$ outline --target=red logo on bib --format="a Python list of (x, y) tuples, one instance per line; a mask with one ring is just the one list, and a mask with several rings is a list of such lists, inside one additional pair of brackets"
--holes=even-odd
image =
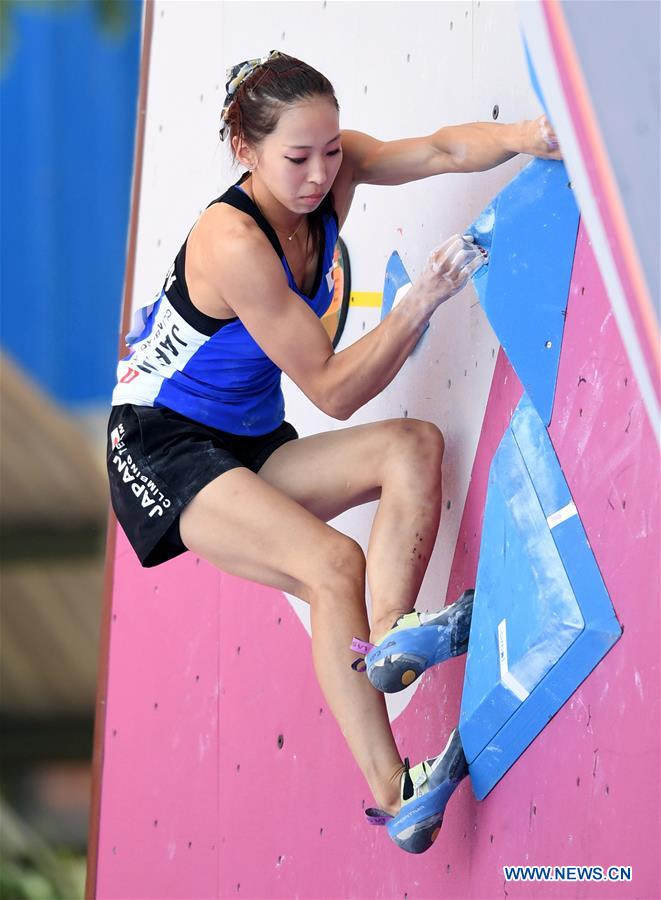
[(120, 383), (126, 384), (131, 382), (139, 376), (140, 372), (137, 370), (129, 367), (127, 371), (120, 380)]

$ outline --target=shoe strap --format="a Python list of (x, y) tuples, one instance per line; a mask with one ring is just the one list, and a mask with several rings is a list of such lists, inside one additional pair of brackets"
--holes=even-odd
[(420, 614), (415, 610), (410, 612), (399, 617), (393, 627), (392, 631), (401, 629), (404, 630), (410, 628), (414, 628), (420, 626)]
[(414, 788), (416, 792), (425, 784), (428, 782), (434, 770), (436, 759), (429, 760), (425, 760), (410, 769), (410, 777)]

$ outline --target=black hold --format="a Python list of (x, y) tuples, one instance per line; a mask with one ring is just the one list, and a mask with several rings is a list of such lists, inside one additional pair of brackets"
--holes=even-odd
[(117, 730), (115, 729), (113, 729), (112, 734), (113, 737), (116, 737), (117, 735)]
[(198, 675), (195, 676), (195, 681), (198, 682), (199, 682), (200, 678), (200, 676)]
[(364, 94), (367, 94), (368, 90), (368, 88), (366, 84), (364, 87)]
[(240, 645), (238, 645), (236, 651), (237, 655), (240, 655), (241, 649)]
[(200, 102), (203, 102), (204, 98), (204, 95), (202, 94), (200, 94)]
[(448, 874), (450, 873), (451, 865), (448, 863), (446, 867), (446, 873)]
[(237, 773), (240, 772), (241, 767), (239, 763), (238, 765), (237, 763), (236, 770)]
[(322, 715), (323, 713), (323, 708), (320, 708), (319, 711), (319, 715)]
[(499, 116), (499, 105), (495, 104), (492, 111), (492, 119), (497, 120)]
[(240, 883), (237, 883), (236, 887), (236, 891), (239, 892), (241, 887)]
[(448, 389), (452, 388), (451, 387), (451, 383), (452, 385), (451, 379), (448, 379)]
[(607, 783), (605, 786), (605, 792), (608, 796), (609, 794), (609, 786)]
[(446, 506), (447, 510), (450, 510), (451, 508), (451, 501), (448, 501)]
[(320, 837), (323, 837), (324, 830), (322, 826), (320, 829)]
[(156, 818), (153, 822), (153, 826), (156, 827), (158, 827), (158, 821)]
[(282, 621), (281, 617), (279, 617), (277, 621), (277, 624), (280, 625)]
[(284, 745), (284, 737), (281, 733), (280, 735), (278, 735), (277, 743), (278, 749), (282, 749)]
[(114, 622), (115, 621), (117, 620), (117, 615), (115, 614), (114, 613), (112, 617)]
[(494, 840), (494, 836), (492, 833), (490, 836), (490, 843), (493, 844)]
[(190, 840), (188, 843), (188, 849), (191, 849), (192, 847), (192, 843)]
[(581, 290), (581, 295), (584, 295), (585, 291), (585, 287), (582, 287)]
[(628, 377), (625, 377), (624, 379), (624, 383), (625, 387), (628, 386)]
[(158, 702), (154, 702), (154, 710), (157, 710), (158, 708)]
[(454, 26), (453, 25), (453, 21), (451, 20), (450, 19), (449, 26), (450, 31), (452, 31)]
[(535, 805), (534, 804), (532, 808), (533, 812), (533, 815), (536, 815), (537, 810)]
[(577, 386), (580, 386), (581, 383), (587, 383), (587, 379), (582, 376), (579, 376)]
[(577, 776), (576, 781), (576, 786), (579, 787), (580, 785), (580, 776)]
[(411, 58), (411, 54), (409, 53), (407, 53), (406, 60), (407, 63), (409, 63)]
[(582, 417), (583, 413), (583, 409), (581, 408), (579, 408), (579, 417)]

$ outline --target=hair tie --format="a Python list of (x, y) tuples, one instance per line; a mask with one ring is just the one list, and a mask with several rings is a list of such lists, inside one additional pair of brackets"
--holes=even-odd
[(280, 51), (272, 50), (269, 54), (263, 57), (241, 62), (227, 69), (226, 73), (228, 80), (226, 84), (226, 95), (221, 115), (220, 140), (223, 141), (227, 135), (229, 127), (227, 121), (227, 117), (229, 109), (235, 98), (235, 94), (240, 86), (258, 67), (262, 66), (271, 60), (282, 55)]

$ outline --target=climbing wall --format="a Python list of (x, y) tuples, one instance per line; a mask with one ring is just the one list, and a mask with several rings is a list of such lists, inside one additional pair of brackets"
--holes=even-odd
[[(544, 3), (530, 3), (525, 35), (546, 104), (570, 153), (551, 172), (566, 204), (556, 246), (536, 262), (564, 272), (564, 296), (548, 309), (541, 333), (523, 341), (524, 365), (501, 324), (503, 298), (479, 280), (439, 310), (419, 346), (390, 387), (354, 416), (350, 424), (406, 415), (435, 421), (446, 435), (443, 522), (417, 606), (432, 609), (478, 582), (483, 559), (496, 559), (494, 527), (485, 512), (495, 462), (519, 415), (536, 409), (546, 453), (578, 513), (557, 527), (580, 523), (585, 546), (622, 638), (558, 700), (547, 727), (532, 731), (482, 791), (464, 782), (451, 801), (439, 841), (424, 857), (408, 857), (361, 817), (371, 799), (316, 685), (310, 655), (309, 620), (302, 602), (219, 572), (190, 554), (152, 570), (141, 569), (120, 529), (111, 525), (108, 591), (97, 722), (97, 783), (92, 819), (88, 895), (102, 898), (339, 897), (580, 896), (581, 884), (504, 883), (503, 865), (631, 865), (633, 881), (599, 886), (599, 897), (658, 895), (659, 787), (658, 451), (654, 421), (654, 376), (644, 330), (623, 331), (612, 300), (618, 289), (622, 308), (639, 310), (635, 276), (618, 288), (604, 259), (612, 250), (602, 218), (610, 212), (598, 173), (579, 189), (575, 184), (588, 151), (556, 108), (569, 105), (577, 86), (566, 78), (566, 56), (552, 50), (559, 25)], [(504, 3), (167, 3), (148, 4), (145, 37), (149, 48), (140, 188), (134, 197), (135, 263), (126, 305), (153, 295), (196, 214), (236, 176), (215, 136), (227, 65), (277, 47), (308, 60), (331, 77), (340, 100), (342, 123), (385, 139), (428, 133), (443, 124), (474, 120), (531, 118), (541, 110), (529, 77), (516, 6)], [(521, 157), (489, 173), (441, 178), (396, 188), (362, 187), (344, 231), (352, 266), (352, 301), (340, 349), (376, 325), (408, 278), (415, 280), (430, 250), (449, 234), (472, 226), (494, 240), (493, 266), (481, 276), (493, 285), (503, 277), (494, 246), (508, 226), (497, 200), (510, 192), (526, 221), (537, 201), (516, 188), (530, 176)], [(467, 662), (458, 658), (431, 672), (391, 703), (390, 712), (401, 753), (414, 759), (437, 752), (459, 719)], [(346, 426), (316, 411), (291, 382), (286, 384), (287, 415), (303, 435)], [(333, 524), (366, 545), (374, 504), (339, 517)], [(566, 629), (581, 632), (578, 615)]]

